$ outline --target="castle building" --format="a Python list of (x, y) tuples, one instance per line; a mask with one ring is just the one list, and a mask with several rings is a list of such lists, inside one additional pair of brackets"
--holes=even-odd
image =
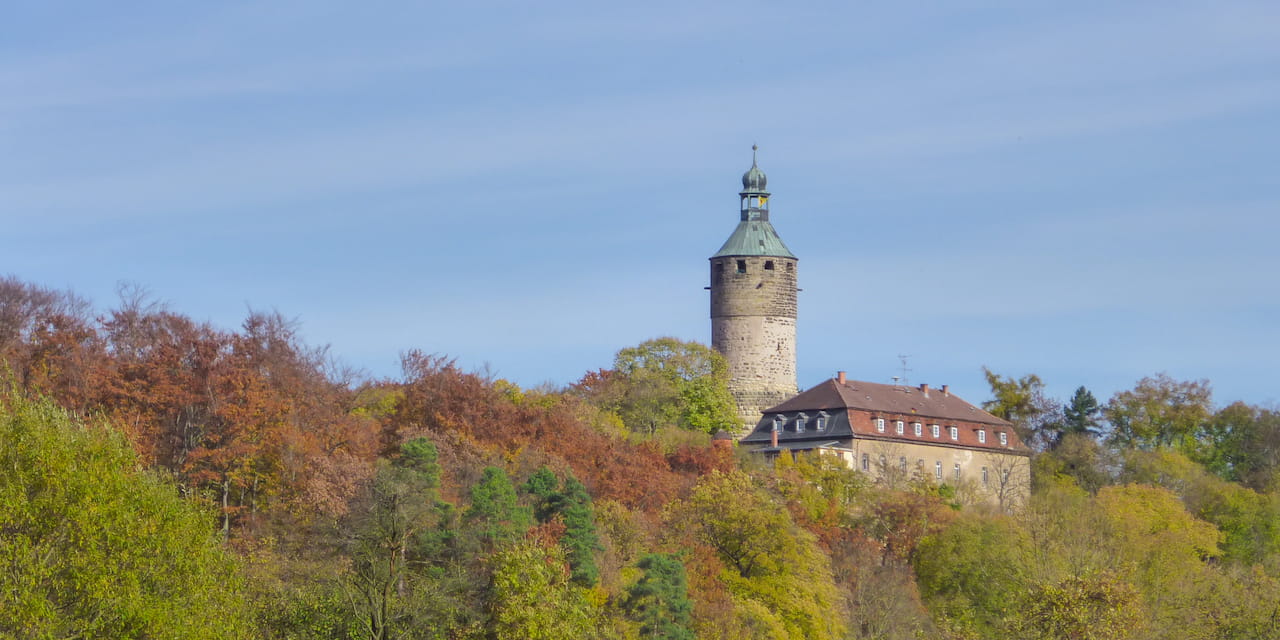
[(880, 482), (932, 481), (949, 485), (966, 494), (967, 499), (1008, 509), (1024, 501), (1030, 490), (1030, 452), (1009, 423), (951, 394), (948, 387), (890, 385), (849, 380), (844, 373), (798, 393), (796, 360), (797, 260), (770, 223), (768, 181), (758, 166), (753, 145), (753, 165), (742, 177), (739, 223), (723, 246), (710, 258), (712, 347), (726, 358), (730, 374), (729, 389), (736, 401), (741, 430), (740, 444), (772, 459), (785, 452), (836, 456), (850, 466), (872, 475)]
[(767, 178), (757, 165), (755, 153), (758, 147), (753, 146), (753, 165), (743, 176), (740, 197), (740, 221), (725, 243), (710, 259), (712, 347), (726, 358), (730, 375), (728, 386), (735, 400), (742, 433), (754, 426), (765, 409), (785, 401), (798, 391), (796, 370), (797, 258), (785, 245), (770, 222)]
[(896, 484), (911, 481), (930, 481), (964, 489), (970, 502), (987, 503), (1007, 510), (1022, 503), (1030, 491), (1030, 451), (1020, 440), (1011, 423), (976, 407), (951, 393), (946, 385), (934, 390), (927, 384), (916, 386), (882, 384), (851, 380), (843, 372), (765, 411), (754, 429), (738, 443), (772, 459), (784, 452), (831, 455), (885, 483)]

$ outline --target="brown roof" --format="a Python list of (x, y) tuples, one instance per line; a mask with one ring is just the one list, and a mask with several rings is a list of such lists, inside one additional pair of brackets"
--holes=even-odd
[(773, 413), (810, 410), (851, 409), (901, 414), (912, 414), (925, 418), (936, 418), (942, 420), (960, 420), (987, 424), (1003, 427), (1012, 427), (1011, 423), (974, 406), (953, 394), (945, 393), (938, 389), (930, 389), (927, 393), (920, 388), (908, 386), (882, 384), (850, 380), (841, 383), (836, 379), (829, 379), (764, 412)]

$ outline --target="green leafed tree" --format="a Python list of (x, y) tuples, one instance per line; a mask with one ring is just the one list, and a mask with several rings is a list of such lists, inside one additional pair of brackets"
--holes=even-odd
[(1199, 438), (1211, 415), (1212, 393), (1207, 381), (1178, 381), (1163, 373), (1152, 377), (1142, 378), (1132, 390), (1121, 391), (1114, 395), (1105, 410), (1105, 414), (1112, 427), (1110, 437), (1117, 445), (1147, 449), (1162, 447), (1173, 447), (1194, 458), (1203, 454)]
[(47, 401), (30, 401), (10, 392), (0, 395), (0, 589), (0, 638), (242, 638), (254, 636), (236, 564), (223, 552), (214, 536), (211, 513), (180, 497), (177, 488), (165, 478), (140, 470), (138, 461), (126, 442), (107, 426), (87, 428)]
[(727, 388), (728, 367), (722, 356), (705, 345), (664, 336), (617, 352), (612, 370), (588, 375), (575, 388), (592, 403), (617, 414), (630, 430), (651, 434), (660, 428), (670, 426), (710, 433), (733, 426), (736, 421), (735, 404)]
[(1029, 640), (1125, 640), (1144, 637), (1146, 617), (1141, 595), (1135, 587), (1111, 573), (1101, 572), (1083, 576), (1071, 576), (1051, 584), (1039, 584), (1028, 590), (1011, 619), (1010, 631), (1017, 637)]
[(983, 408), (994, 415), (1013, 423), (1024, 443), (1030, 444), (1038, 442), (1044, 446), (1056, 441), (1061, 428), (1062, 408), (1044, 394), (1044, 382), (1035, 374), (1028, 374), (1019, 378), (1003, 377), (983, 366), (983, 373), (990, 387), (993, 398), (983, 403)]
[(628, 590), (625, 607), (631, 617), (639, 622), (641, 637), (669, 640), (694, 640), (694, 635), (689, 626), (692, 603), (687, 594), (687, 579), (684, 566), (678, 557), (668, 554), (650, 554), (641, 559), (638, 565), (644, 572), (640, 579)]
[(843, 633), (841, 607), (828, 559), (811, 533), (795, 525), (784, 504), (742, 471), (716, 472), (702, 478), (687, 499), (673, 504), (667, 514), (668, 522), (695, 541), (713, 550), (728, 569), (719, 576), (733, 597), (740, 621), (750, 621), (747, 626), (762, 628), (761, 637), (819, 639), (839, 637)]
[(597, 613), (586, 599), (585, 591), (570, 582), (568, 568), (558, 549), (544, 547), (533, 541), (521, 541), (498, 552), (494, 558), (494, 570), (489, 604), (493, 637), (497, 640), (562, 640), (572, 638), (590, 638)]
[(415, 627), (421, 610), (412, 596), (422, 588), (421, 577), (409, 569), (414, 540), (438, 523), (442, 511), (438, 497), (439, 473), (436, 446), (423, 437), (402, 444), (399, 457), (393, 461), (382, 461), (372, 482), (348, 522), (351, 535), (347, 545), (353, 564), (345, 586), (355, 614), (361, 623), (365, 637), (371, 640), (387, 640), (406, 636), (406, 631)]

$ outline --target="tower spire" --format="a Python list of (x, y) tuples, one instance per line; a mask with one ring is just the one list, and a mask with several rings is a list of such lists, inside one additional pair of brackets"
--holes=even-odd
[(734, 396), (742, 426), (748, 428), (759, 420), (762, 410), (786, 400), (797, 391), (795, 336), (797, 284), (797, 259), (782, 241), (769, 220), (767, 178), (758, 165), (758, 145), (752, 144), (752, 166), (742, 177), (743, 188), (740, 194), (741, 218), (733, 232), (711, 259), (711, 297), (712, 347), (724, 355), (730, 372), (729, 389)]

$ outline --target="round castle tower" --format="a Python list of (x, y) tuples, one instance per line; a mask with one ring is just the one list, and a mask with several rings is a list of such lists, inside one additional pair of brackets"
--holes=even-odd
[(753, 145), (753, 166), (742, 176), (743, 189), (740, 193), (740, 222), (723, 246), (711, 258), (711, 297), (712, 347), (727, 359), (730, 374), (729, 389), (734, 397), (743, 429), (747, 431), (757, 423), (764, 409), (780, 403), (798, 392), (796, 371), (797, 259), (785, 245), (769, 221), (767, 178), (757, 165)]

